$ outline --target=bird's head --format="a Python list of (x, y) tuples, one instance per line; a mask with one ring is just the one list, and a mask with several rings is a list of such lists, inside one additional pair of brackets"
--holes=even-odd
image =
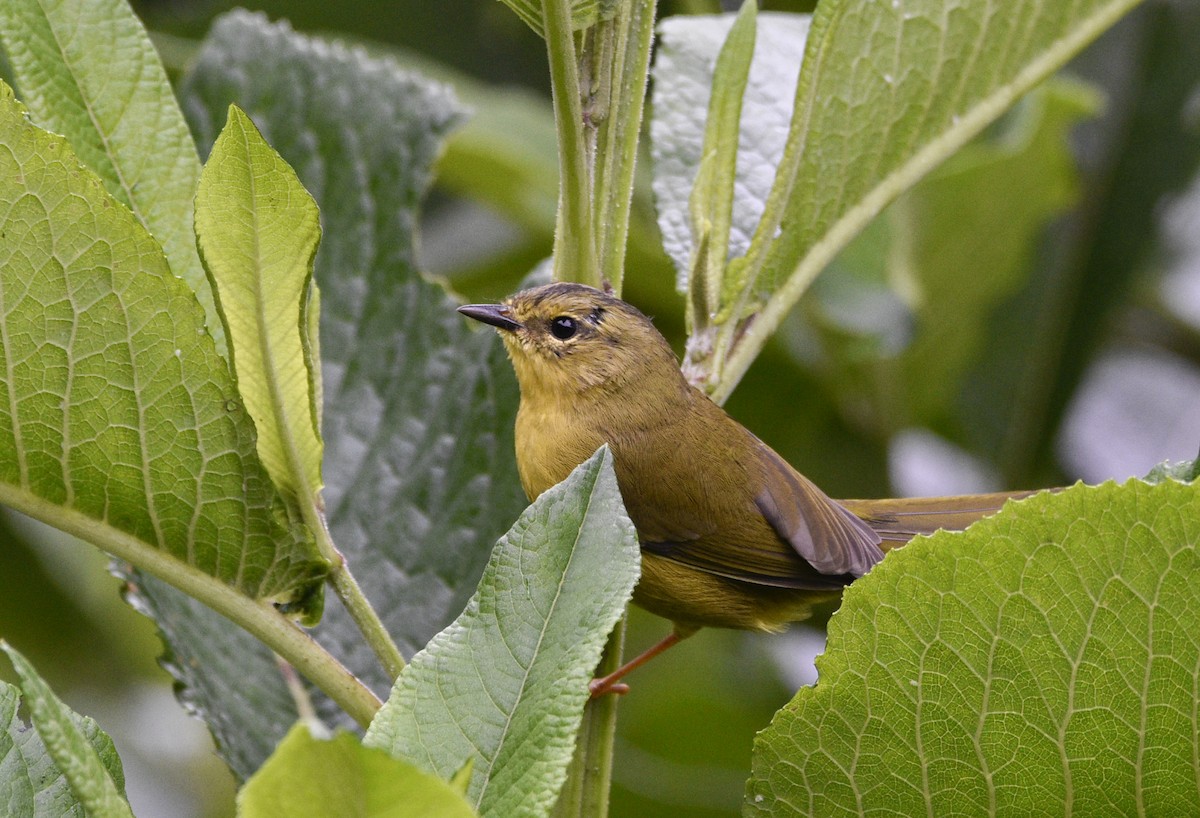
[(525, 397), (567, 397), (598, 390), (603, 393), (615, 392), (631, 383), (647, 384), (646, 376), (662, 371), (674, 382), (680, 378), (677, 362), (668, 344), (646, 316), (631, 305), (600, 290), (579, 284), (555, 283), (519, 292), (498, 304), (467, 305), (459, 308), (460, 313), (495, 327), (504, 341)]

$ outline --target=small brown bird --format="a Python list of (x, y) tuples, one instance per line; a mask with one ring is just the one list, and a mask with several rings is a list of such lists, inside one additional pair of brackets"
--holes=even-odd
[(686, 380), (670, 347), (648, 318), (623, 300), (579, 284), (556, 283), (520, 292), (498, 305), (466, 305), (458, 311), (498, 329), (514, 366), (522, 395), (515, 428), (518, 471), (530, 501), (565, 478), (605, 442), (610, 446), (619, 487), (642, 548), (642, 572), (632, 601), (675, 624), (668, 637), (609, 676), (592, 682), (592, 695), (628, 690), (617, 681), (631, 670), (704, 626), (773, 631), (809, 616), (812, 603), (832, 597), (882, 559), (884, 551), (939, 528), (960, 529), (1023, 493), (904, 500), (834, 501)]

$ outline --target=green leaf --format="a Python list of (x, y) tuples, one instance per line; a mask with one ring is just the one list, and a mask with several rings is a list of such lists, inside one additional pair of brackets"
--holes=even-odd
[(1186, 482), (1190, 482), (1200, 479), (1200, 459), (1189, 461), (1180, 461), (1176, 462), (1166, 461), (1154, 467), (1144, 478), (1149, 483), (1156, 484), (1171, 480)]
[(321, 442), (314, 402), (321, 373), (308, 369), (312, 359), (309, 307), (313, 258), (321, 235), (317, 206), (286, 162), (272, 149), (242, 111), (231, 104), (226, 125), (215, 144), (204, 169), (196, 195), (195, 233), (204, 264), (214, 282), (218, 306), (231, 346), (231, 360), (241, 396), (257, 430), (257, 452), (276, 486), (307, 503), (314, 500), (321, 489)]
[(622, 613), (637, 577), (639, 562), (637, 536), (624, 510), (606, 447), (575, 470), (567, 480), (543, 494), (497, 544), (476, 593), (461, 616), (414, 658), (398, 679), (391, 696), (368, 730), (366, 744), (385, 748), (444, 778), (453, 775), (467, 758), (475, 761), (469, 797), (484, 816), (545, 816), (555, 803), (572, 756), (590, 681), (608, 635)]
[[(417, 650), (460, 612), (476, 586), (490, 547), (526, 504), (516, 476), (512, 429), (518, 394), (510, 366), (494, 333), (472, 332), (441, 288), (421, 278), (413, 261), (416, 209), (444, 136), (462, 115), (446, 89), (401, 70), (391, 60), (367, 58), (362, 52), (303, 37), (260, 16), (237, 11), (218, 19), (180, 93), (200, 145), (211, 145), (232, 101), (244, 109), (298, 175), (320, 205), (324, 234), (315, 262), (315, 279), (322, 285), (320, 322), (324, 383), (324, 495), (332, 537), (352, 566), (363, 589), (406, 655)], [(169, 590), (147, 583), (138, 602), (159, 622), (172, 648), (168, 666), (181, 684), (181, 697), (207, 721), (226, 760), (243, 779), (254, 772), (297, 718), (269, 651)], [(315, 637), (382, 695), (391, 684), (344, 610), (331, 599)], [(319, 694), (315, 701), (323, 717), (341, 725), (350, 721)]]
[(1127, 482), (1042, 494), (1015, 505), (961, 533), (939, 533), (896, 551), (846, 592), (841, 609), (830, 621), (827, 653), (818, 660), (819, 683), (801, 691), (758, 738), (746, 805), (746, 815), (937, 814), (1195, 814), (1200, 808), (1200, 774), (1195, 763), (1200, 725), (1196, 694), (1200, 670), (1200, 491), (1194, 484)]
[(819, 4), (805, 50), (791, 131), (768, 204), (745, 260), (732, 268), (724, 301), (736, 320), (757, 311), (751, 332), (743, 333), (732, 323), (724, 329), (716, 351), (718, 361), (728, 354), (713, 394), (725, 398), (778, 325), (821, 269), (889, 202), (987, 126), (1024, 93), (1064, 63), (1136, 4), (1138, 0), (1088, 0), (1067, 6), (1053, 1), (1028, 5), (969, 2), (949, 10), (941, 0), (916, 0), (869, 4), (846, 0)]
[(728, 251), (734, 202), (738, 144), (743, 103), (755, 48), (756, 0), (745, 0), (716, 59), (700, 164), (689, 198), (689, 217), (696, 250), (692, 258), (688, 280), (693, 328), (707, 326), (715, 313)]
[(9, 57), (19, 92), (39, 124), (65, 136), (83, 163), (96, 172), (110, 194), (131, 210), (140, 223), (161, 243), (172, 272), (184, 279), (203, 303), (207, 327), (217, 340), (218, 350), (224, 354), (223, 331), (215, 311), (212, 294), (199, 259), (192, 230), (192, 202), (201, 170), (195, 147), (159, 58), (143, 27), (124, 0), (67, 0), (50, 4), (36, 0), (7, 0), (0, 4), (0, 39)]
[(127, 209), (111, 198), (93, 173), (80, 165), (63, 139), (31, 126), (6, 85), (0, 91), (0, 177), (12, 181), (0, 190), (0, 448), (0, 502), (70, 532), (195, 593), (225, 598), (236, 591), (251, 597), (304, 598), (317, 583), (322, 569), (306, 543), (284, 527), (281, 502), (253, 453), (253, 428), (238, 408), (234, 386), (204, 326), (201, 311), (188, 287), (169, 271), (159, 247)]
[(267, 762), (246, 784), (238, 794), (238, 813), (241, 818), (276, 818), (280, 816), (339, 816), (343, 818), (469, 818), (477, 814), (450, 784), (380, 750), (363, 746), (357, 737), (347, 732), (339, 732), (329, 739), (315, 738), (304, 723), (294, 726)]
[[(700, 168), (717, 58), (737, 15), (673, 16), (660, 23), (660, 37), (653, 69), (651, 136), (651, 154), (654, 165), (654, 191), (658, 204), (658, 219), (665, 247), (678, 271), (678, 289), (687, 291), (687, 277), (697, 238), (689, 221), (689, 204)], [(798, 56), (804, 48), (810, 21), (809, 15), (760, 12), (749, 76), (741, 103), (740, 130), (736, 146), (737, 164), (729, 245), (731, 255), (744, 255), (759, 220), (786, 142), (798, 72)]]
[[(79, 717), (63, 704), (20, 653), (0, 640), (0, 646), (8, 655), (20, 677), (24, 700), (45, 750), (59, 771), (64, 775), (72, 793), (89, 818), (132, 818), (132, 813), (119, 786), (109, 771), (115, 762), (111, 743), (105, 736), (107, 761), (96, 751), (97, 732), (80, 728)], [(31, 750), (30, 742), (23, 742), (26, 750)]]
[[(56, 765), (35, 725), (27, 726), (18, 716), (20, 698), (18, 689), (0, 680), (0, 804), (5, 805), (5, 814), (18, 818), (47, 815), (57, 818), (85, 818), (84, 808), (71, 790), (67, 779)], [(111, 740), (92, 719), (71, 713), (70, 717), (90, 745), (120, 794), (124, 794), (124, 776), (121, 763)]]
[[(569, 2), (572, 29), (577, 31), (591, 26), (602, 20), (610, 19), (614, 12), (617, 0), (553, 0), (557, 2)], [(544, 36), (544, 22), (542, 10), (544, 0), (500, 0), (508, 7), (539, 36)]]

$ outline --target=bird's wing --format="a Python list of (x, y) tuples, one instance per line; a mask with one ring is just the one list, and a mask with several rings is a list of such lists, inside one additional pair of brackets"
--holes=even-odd
[(839, 588), (861, 575), (882, 558), (879, 536), (856, 516), (831, 499), (755, 437), (758, 448), (756, 455), (755, 493), (746, 497), (743, 526), (718, 528), (702, 520), (680, 520), (672, 513), (673, 503), (637, 503), (629, 509), (641, 535), (644, 550), (697, 569), (736, 580), (769, 586), (818, 590)]
[(797, 472), (771, 449), (759, 441), (762, 466), (766, 473), (755, 503), (763, 516), (795, 552), (822, 574), (831, 575), (847, 574), (856, 577), (862, 576), (884, 556), (880, 548), (881, 538), (868, 524), (840, 504), (826, 496), (817, 486)]

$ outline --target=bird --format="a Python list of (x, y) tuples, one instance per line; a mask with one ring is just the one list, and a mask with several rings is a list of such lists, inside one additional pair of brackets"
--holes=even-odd
[(607, 443), (624, 506), (636, 530), (641, 551), (641, 575), (633, 593), (634, 604), (673, 623), (667, 637), (605, 677), (591, 680), (591, 696), (627, 692), (624, 676), (704, 626), (774, 632), (808, 617), (814, 604), (837, 597), (847, 585), (866, 574), (890, 549), (941, 528), (961, 529), (1027, 492), (890, 500), (834, 500), (686, 379), (668, 342), (642, 312), (609, 292), (581, 284), (557, 282), (521, 291), (496, 304), (467, 304), (457, 311), (496, 329), (504, 344), (519, 384), (520, 401), (515, 423), (516, 458), (520, 482), (531, 503)]

